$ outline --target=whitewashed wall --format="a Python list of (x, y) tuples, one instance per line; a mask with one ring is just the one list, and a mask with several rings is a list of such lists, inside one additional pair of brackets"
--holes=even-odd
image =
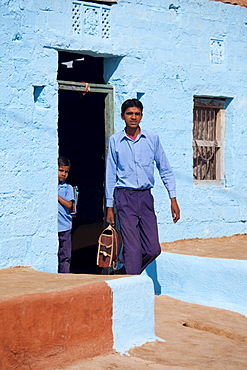
[[(140, 96), (144, 106), (143, 127), (159, 133), (163, 145), (176, 175), (179, 202), (181, 209), (181, 220), (177, 225), (172, 225), (167, 194), (158, 176), (153, 192), (158, 219), (161, 242), (196, 237), (214, 237), (246, 232), (247, 209), (246, 202), (246, 162), (247, 72), (246, 68), (247, 50), (247, 8), (217, 2), (187, 0), (171, 2), (162, 0), (121, 0), (108, 8), (98, 4), (77, 2), (80, 9), (79, 25), (74, 22), (72, 0), (46, 1), (3, 1), (0, 6), (1, 18), (1, 51), (0, 62), (1, 72), (0, 115), (1, 122), (0, 151), (1, 162), (0, 207), (1, 238), (0, 245), (0, 267), (29, 265), (40, 270), (55, 272), (57, 267), (57, 158), (58, 150), (57, 127), (57, 105), (58, 99), (57, 80), (58, 50), (69, 51), (105, 57), (105, 79), (115, 87), (115, 130), (122, 129), (123, 123), (119, 116), (121, 103), (127, 98)], [(192, 156), (193, 95), (222, 96), (232, 99), (226, 110), (225, 157), (224, 184), (220, 186), (208, 185), (198, 186), (193, 183)], [(218, 57), (213, 46), (215, 40), (222, 44)], [(106, 27), (96, 23), (104, 13)]]

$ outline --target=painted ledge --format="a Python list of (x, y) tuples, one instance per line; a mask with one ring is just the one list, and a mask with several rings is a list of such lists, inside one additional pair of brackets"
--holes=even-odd
[(147, 268), (143, 274), (151, 277), (154, 283), (155, 294), (162, 294), (191, 303), (200, 304), (217, 308), (232, 310), (247, 316), (247, 261), (242, 260), (224, 259), (216, 259), (177, 254), (162, 252), (160, 256), (151, 264)]
[(113, 348), (118, 352), (123, 354), (131, 348), (135, 346), (139, 346), (147, 342), (154, 341), (157, 339), (154, 330), (154, 289), (152, 280), (147, 276), (139, 275), (120, 279), (107, 281), (106, 282), (112, 290), (113, 296), (113, 313), (112, 322), (114, 343)]

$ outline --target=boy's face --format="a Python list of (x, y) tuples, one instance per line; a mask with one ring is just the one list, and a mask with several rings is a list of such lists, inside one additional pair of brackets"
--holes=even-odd
[(66, 180), (68, 176), (70, 167), (68, 166), (59, 166), (58, 169), (58, 180), (60, 184), (61, 182)]
[(128, 127), (132, 129), (140, 127), (139, 126), (139, 124), (143, 116), (141, 109), (137, 107), (130, 107), (123, 113), (125, 114), (121, 114), (121, 118), (125, 121), (126, 125), (126, 127)]

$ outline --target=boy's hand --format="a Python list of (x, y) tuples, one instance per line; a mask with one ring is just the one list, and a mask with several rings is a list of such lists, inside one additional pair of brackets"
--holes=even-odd
[(177, 202), (176, 198), (171, 198), (171, 211), (174, 224), (175, 223), (180, 219), (180, 210), (178, 205)]
[(58, 202), (64, 206), (64, 207), (68, 209), (72, 209), (73, 202), (72, 201), (68, 201), (63, 198), (60, 196), (58, 196)]
[(110, 225), (115, 226), (115, 220), (114, 216), (113, 207), (109, 207), (108, 209), (107, 207), (106, 222), (112, 224)]

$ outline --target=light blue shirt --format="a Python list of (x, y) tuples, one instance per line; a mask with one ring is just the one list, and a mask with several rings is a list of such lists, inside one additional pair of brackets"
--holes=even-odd
[[(71, 211), (72, 210), (68, 209), (58, 202), (58, 232), (62, 232), (70, 230), (72, 227), (72, 220)], [(62, 197), (64, 199), (68, 201), (74, 201), (74, 194), (72, 186), (63, 181), (58, 185), (58, 195)]]
[(115, 188), (123, 188), (144, 190), (152, 188), (154, 185), (154, 161), (156, 165), (162, 180), (168, 192), (170, 198), (176, 197), (176, 188), (174, 175), (159, 139), (158, 135), (149, 131), (141, 130), (135, 141), (130, 138), (126, 135), (125, 130), (123, 130), (111, 136), (109, 140), (109, 146), (106, 170), (106, 207), (112, 207), (114, 202), (114, 192)]

